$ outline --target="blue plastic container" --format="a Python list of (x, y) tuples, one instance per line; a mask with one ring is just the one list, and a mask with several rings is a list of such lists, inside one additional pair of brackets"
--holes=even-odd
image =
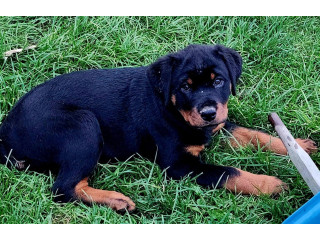
[(306, 203), (296, 211), (283, 222), (283, 224), (320, 224), (320, 192), (319, 192)]

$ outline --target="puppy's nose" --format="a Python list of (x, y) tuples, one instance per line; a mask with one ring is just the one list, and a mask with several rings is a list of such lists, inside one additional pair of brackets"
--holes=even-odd
[(209, 122), (215, 119), (216, 115), (216, 108), (207, 106), (205, 107), (199, 112), (203, 120), (207, 121), (208, 122)]

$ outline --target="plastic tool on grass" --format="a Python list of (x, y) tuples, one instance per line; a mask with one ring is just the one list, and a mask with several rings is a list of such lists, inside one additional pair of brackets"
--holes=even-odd
[(293, 214), (287, 219), (283, 223), (287, 224), (292, 223), (320, 223), (320, 171), (307, 153), (302, 149), (288, 130), (283, 123), (279, 117), (276, 113), (271, 113), (269, 116), (269, 120), (275, 129), (285, 146), (292, 161), (307, 184), (315, 196), (300, 208)]

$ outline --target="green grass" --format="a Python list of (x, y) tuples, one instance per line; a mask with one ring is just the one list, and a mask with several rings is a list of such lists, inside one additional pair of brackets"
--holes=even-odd
[[(320, 144), (320, 18), (314, 17), (117, 17), (0, 17), (0, 53), (17, 48), (23, 48), (33, 44), (39, 45), (36, 49), (22, 52), (6, 59), (0, 57), (0, 122), (18, 99), (33, 87), (57, 75), (83, 69), (148, 65), (162, 55), (182, 48), (192, 43), (214, 44), (218, 43), (226, 45), (239, 51), (244, 59), (243, 72), (239, 85), (237, 97), (231, 97), (229, 104), (229, 119), (241, 125), (275, 134), (267, 119), (267, 114), (274, 110), (278, 113), (294, 136), (304, 138), (311, 138)], [(170, 181), (156, 165), (137, 156), (133, 160), (123, 163), (99, 165), (91, 181), (93, 186), (98, 188), (119, 191), (132, 198), (137, 205), (138, 213), (119, 215), (106, 207), (98, 206), (89, 207), (81, 203), (70, 203), (62, 205), (53, 202), (50, 190), (55, 177), (28, 171), (20, 172), (0, 166), (0, 223), (280, 223), (310, 198), (312, 194), (287, 156), (279, 156), (269, 152), (255, 151), (250, 148), (232, 149), (226, 138), (226, 134), (221, 133), (216, 135), (212, 146), (206, 150), (204, 154), (208, 162), (239, 167), (250, 172), (277, 176), (289, 184), (290, 190), (275, 198), (264, 196), (259, 197), (235, 195), (223, 189), (206, 189), (196, 185), (194, 179), (186, 178), (181, 181)], [(320, 161), (320, 153), (312, 155), (313, 160), (319, 165)]]

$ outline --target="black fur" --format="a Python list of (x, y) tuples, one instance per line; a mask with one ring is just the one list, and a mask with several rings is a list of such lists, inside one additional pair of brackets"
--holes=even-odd
[[(241, 56), (233, 50), (222, 46), (192, 45), (180, 51), (163, 57), (148, 67), (92, 70), (81, 71), (59, 76), (38, 86), (21, 98), (5, 119), (0, 128), (0, 139), (1, 163), (7, 162), (9, 153), (12, 148), (10, 159), (25, 160), (27, 166), (37, 171), (56, 170), (58, 174), (52, 190), (62, 195), (59, 200), (68, 201), (74, 198), (74, 188), (79, 181), (91, 174), (99, 160), (115, 158), (124, 160), (136, 152), (147, 157), (152, 157), (158, 148), (156, 161), (162, 169), (167, 169), (168, 176), (177, 180), (189, 174), (197, 176), (197, 181), (200, 185), (221, 187), (228, 176), (238, 175), (237, 170), (231, 167), (214, 166), (202, 162), (199, 157), (186, 152), (186, 146), (207, 144), (210, 139), (212, 131), (220, 122), (214, 120), (210, 122), (202, 121), (200, 125), (193, 125), (182, 116), (181, 111), (202, 110), (206, 107), (217, 111), (217, 103), (225, 104), (230, 94), (230, 84), (234, 95), (237, 80), (241, 73)], [(188, 78), (193, 80), (192, 86), (185, 86)], [(215, 80), (210, 79), (211, 73), (215, 73)], [(174, 95), (175, 101), (171, 100)]]

